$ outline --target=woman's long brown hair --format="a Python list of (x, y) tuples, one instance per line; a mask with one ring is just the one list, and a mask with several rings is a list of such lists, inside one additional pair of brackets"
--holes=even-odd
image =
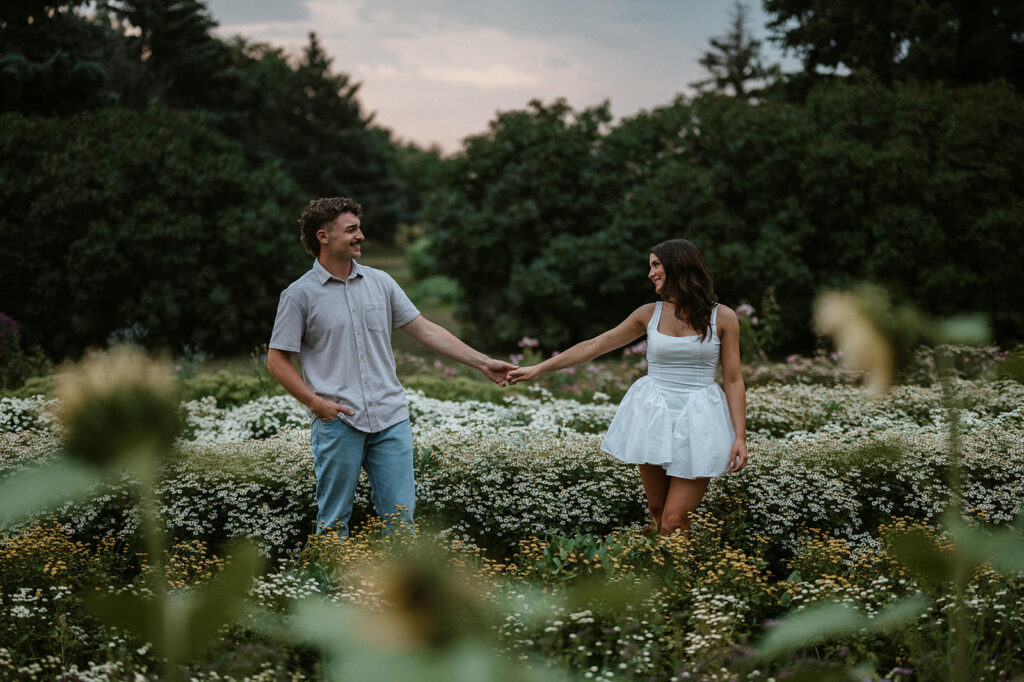
[(651, 248), (651, 252), (660, 260), (665, 272), (665, 280), (661, 293), (662, 300), (675, 300), (675, 317), (698, 332), (701, 342), (705, 340), (710, 326), (711, 312), (718, 300), (714, 291), (712, 279), (700, 252), (694, 244), (685, 239), (674, 239), (662, 242)]

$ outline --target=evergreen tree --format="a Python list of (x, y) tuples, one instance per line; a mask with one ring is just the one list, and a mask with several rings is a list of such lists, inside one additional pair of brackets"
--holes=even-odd
[(229, 54), (226, 46), (210, 33), (216, 24), (201, 0), (105, 0), (100, 6), (101, 12), (109, 15), (126, 36), (132, 60), (142, 67), (126, 75), (122, 82), (123, 100), (135, 106), (143, 106), (153, 100), (158, 100), (175, 109), (218, 109), (224, 101), (221, 92), (228, 87), (232, 87)]
[(231, 45), (232, 57), (241, 85), (218, 127), (228, 135), (239, 140), (250, 155), (259, 160), (277, 159), (298, 182), (309, 197), (346, 195), (356, 197), (364, 206), (366, 230), (374, 238), (389, 242), (395, 236), (398, 222), (407, 211), (400, 181), (397, 175), (394, 146), (388, 132), (372, 126), (372, 115), (365, 114), (357, 97), (360, 84), (352, 81), (347, 74), (333, 71), (332, 62), (314, 33), (301, 57), (293, 66), (282, 50), (237, 39)]
[(106, 48), (118, 38), (115, 32), (101, 22), (88, 19), (79, 12), (87, 0), (70, 0), (56, 3), (45, 0), (5, 0), (0, 6), (0, 111), (16, 111), (48, 115), (73, 112), (106, 105), (117, 101), (109, 87), (111, 75), (104, 56)]
[(705, 51), (698, 62), (710, 73), (711, 78), (690, 83), (697, 90), (724, 93), (731, 89), (731, 95), (741, 99), (748, 99), (757, 95), (760, 89), (747, 84), (758, 83), (769, 84), (780, 76), (780, 68), (777, 64), (767, 65), (763, 62), (761, 51), (762, 42), (751, 35), (747, 23), (747, 8), (737, 0), (732, 7), (729, 30), (725, 35), (711, 38), (710, 42), (712, 49)]

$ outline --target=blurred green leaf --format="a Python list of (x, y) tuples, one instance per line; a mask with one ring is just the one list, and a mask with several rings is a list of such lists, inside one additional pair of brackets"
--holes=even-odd
[(99, 480), (95, 471), (91, 468), (75, 462), (64, 460), (48, 465), (46, 469), (36, 469), (13, 475), (0, 483), (0, 526), (16, 523), (66, 502), (79, 500), (87, 496), (91, 488)]
[(319, 599), (304, 599), (295, 606), (293, 632), (298, 641), (314, 644), (334, 655), (343, 655), (350, 649), (355, 647), (355, 633), (360, 632), (360, 623), (354, 608), (341, 606)]
[(788, 618), (777, 626), (768, 631), (757, 647), (762, 658), (773, 658), (799, 648), (811, 646), (834, 637), (863, 631), (885, 631), (898, 627), (912, 619), (922, 612), (926, 605), (924, 598), (918, 594), (894, 603), (873, 618), (865, 616), (849, 605), (834, 602), (814, 605)]
[(220, 628), (235, 619), (243, 610), (252, 579), (261, 564), (256, 548), (250, 543), (244, 542), (228, 546), (229, 563), (211, 583), (193, 591), (159, 592), (151, 598), (129, 593), (115, 594), (86, 593), (83, 598), (89, 610), (106, 623), (132, 634), (141, 641), (152, 643), (156, 651), (167, 659), (170, 665), (193, 658), (207, 648), (215, 639)]
[(900, 600), (892, 604), (869, 621), (875, 630), (887, 630), (899, 627), (915, 618), (924, 611), (928, 603), (923, 595), (917, 594)]
[(865, 676), (859, 676), (853, 671), (833, 666), (828, 666), (815, 664), (785, 677), (786, 682), (851, 682), (856, 680), (871, 679)]
[(1009, 378), (1024, 383), (1024, 353), (1016, 352), (1008, 356), (999, 366), (997, 370), (999, 376)]
[(602, 571), (602, 575), (590, 575), (567, 587), (563, 598), (566, 606), (570, 611), (588, 610), (601, 614), (612, 614), (621, 613), (629, 607), (638, 607), (652, 594), (654, 587), (650, 582), (644, 581), (627, 582), (607, 580)]
[(812, 606), (787, 618), (781, 623), (769, 630), (757, 648), (763, 658), (772, 658), (798, 648), (810, 645), (833, 636), (858, 630), (861, 625), (861, 617), (851, 606), (837, 603), (826, 603)]
[(193, 593), (180, 595), (185, 615), (187, 619), (184, 631), (177, 635), (188, 641), (183, 650), (183, 658), (188, 659), (202, 651), (216, 636), (219, 629), (235, 619), (243, 609), (253, 578), (260, 569), (262, 563), (255, 545), (250, 542), (243, 541), (230, 544), (225, 550), (225, 554), (230, 557), (229, 563), (212, 582)]
[(939, 322), (939, 332), (942, 342), (950, 344), (980, 345), (989, 341), (992, 335), (991, 328), (987, 316), (980, 314), (952, 317)]
[(316, 599), (308, 599), (299, 603), (295, 609), (292, 630), (293, 635), (298, 641), (318, 645), (327, 655), (328, 659), (324, 668), (328, 681), (390, 682), (396, 679), (408, 679), (426, 682), (476, 682), (480, 680), (518, 682), (542, 682), (571, 679), (563, 671), (543, 666), (523, 666), (521, 662), (506, 659), (498, 655), (490, 644), (479, 640), (459, 639), (452, 646), (441, 648), (404, 648), (396, 641), (393, 646), (374, 643), (368, 636), (366, 624), (360, 612), (355, 609)]
[(936, 586), (943, 584), (950, 579), (952, 571), (949, 559), (936, 545), (933, 539), (928, 535), (920, 531), (911, 531), (894, 537), (892, 541), (893, 550), (898, 560), (924, 579), (929, 585)]
[(89, 610), (102, 621), (131, 634), (141, 641), (153, 643), (156, 648), (162, 640), (163, 628), (163, 606), (156, 598), (129, 593), (113, 594), (111, 593), (83, 593), (82, 598)]
[(969, 558), (974, 566), (989, 562), (998, 571), (1005, 574), (1024, 572), (1024, 541), (1021, 537), (1020, 531), (1015, 528), (1000, 529), (990, 533), (982, 529), (974, 528), (958, 522), (950, 528), (959, 551)]

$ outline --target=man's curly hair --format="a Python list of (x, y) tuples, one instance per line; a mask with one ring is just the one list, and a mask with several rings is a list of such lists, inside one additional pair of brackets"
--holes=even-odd
[(310, 201), (303, 211), (299, 220), (301, 241), (306, 250), (315, 257), (319, 256), (321, 245), (315, 236), (318, 231), (331, 223), (340, 215), (347, 213), (351, 213), (360, 218), (362, 217), (362, 208), (355, 200), (347, 197), (331, 197), (329, 198), (320, 198)]

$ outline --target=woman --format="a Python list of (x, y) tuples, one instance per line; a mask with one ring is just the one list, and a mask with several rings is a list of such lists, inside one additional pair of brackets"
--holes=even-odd
[[(653, 526), (664, 536), (679, 530), (689, 532), (691, 514), (697, 509), (712, 477), (741, 470), (747, 462), (745, 423), (745, 389), (740, 369), (739, 324), (734, 310), (718, 304), (709, 273), (697, 248), (688, 240), (669, 240), (651, 248), (649, 278), (663, 301), (640, 306), (619, 326), (534, 366), (515, 369), (508, 374), (511, 383), (530, 380), (542, 372), (566, 369), (628, 344), (647, 333), (648, 375), (635, 382), (623, 399), (602, 444), (602, 450), (627, 463), (638, 463)], [(721, 363), (724, 390), (714, 381), (717, 364)]]

